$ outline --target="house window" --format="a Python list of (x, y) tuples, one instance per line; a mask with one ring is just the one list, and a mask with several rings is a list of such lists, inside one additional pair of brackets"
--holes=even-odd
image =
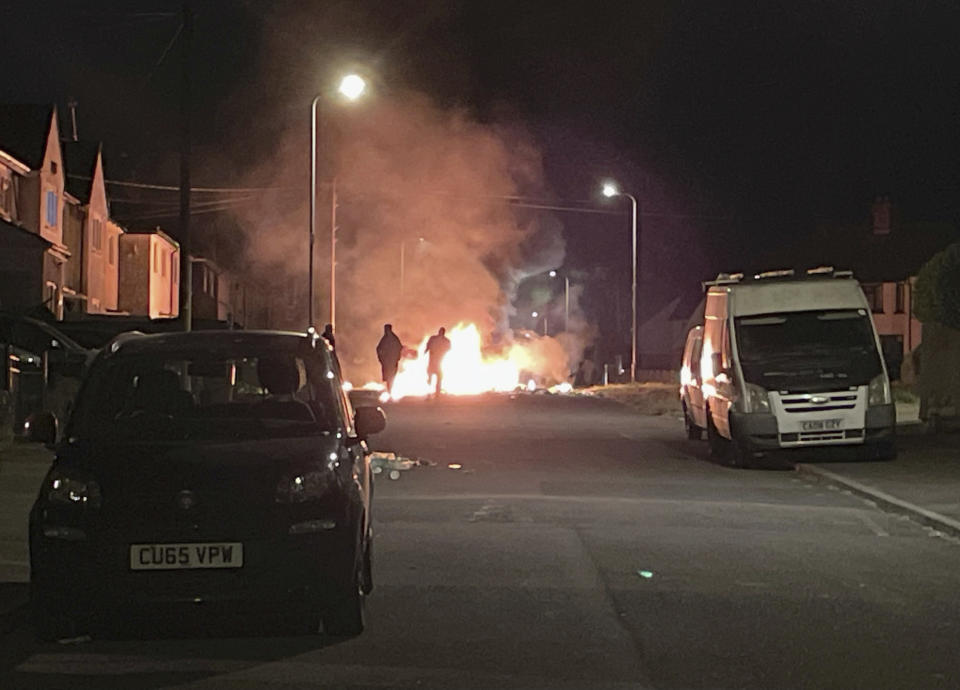
[(158, 273), (159, 271), (158, 246), (153, 245), (153, 251), (152, 256), (153, 262), (153, 266), (152, 273)]
[(56, 161), (50, 161), (50, 172), (55, 175), (57, 174), (58, 168)]
[(0, 211), (4, 212), (8, 216), (12, 215), (13, 207), (12, 199), (13, 199), (12, 181), (8, 177), (0, 178)]
[(118, 242), (118, 238), (115, 236), (110, 238), (108, 254), (108, 261), (111, 266), (115, 265), (116, 261), (117, 248)]
[(166, 278), (167, 272), (167, 257), (165, 253), (161, 251), (161, 259), (160, 263), (161, 271), (161, 276)]
[(56, 193), (53, 191), (47, 191), (46, 196), (46, 224), (52, 227), (57, 227), (57, 214), (58, 202)]
[(905, 308), (905, 291), (906, 285), (903, 281), (896, 284), (896, 298), (895, 309), (896, 313), (903, 313)]
[(93, 249), (97, 251), (102, 251), (102, 220), (95, 217), (92, 222), (92, 236), (91, 240)]
[(868, 303), (873, 313), (884, 313), (883, 296), (883, 284), (864, 284), (862, 287)]

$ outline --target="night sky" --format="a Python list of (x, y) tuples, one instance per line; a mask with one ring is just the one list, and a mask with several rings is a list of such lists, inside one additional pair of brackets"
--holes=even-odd
[[(656, 217), (694, 217), (689, 243), (718, 244), (707, 235), (723, 232), (727, 254), (715, 262), (783, 257), (822, 220), (865, 221), (875, 195), (889, 194), (903, 217), (958, 223), (960, 206), (960, 4), (933, 1), (536, 3), (530, 2), (309, 2), (195, 1), (196, 185), (230, 185), (247, 165), (269, 151), (282, 131), (301, 121), (317, 85), (342, 65), (362, 64), (375, 71), (380, 88), (421, 90), (444, 106), (466, 108), (482, 121), (521, 123), (543, 154), (548, 190), (558, 199), (591, 200), (602, 177), (617, 177), (626, 189), (649, 193), (646, 205), (652, 246), (670, 241), (657, 235)], [(178, 26), (180, 3), (156, 1), (6, 3), (0, 11), (4, 37), (0, 55), (0, 102), (77, 102), (81, 136), (105, 141), (108, 177), (176, 184), (179, 45), (159, 61)], [(563, 216), (569, 265), (589, 271), (606, 263), (623, 272), (623, 216)], [(703, 265), (696, 279), (722, 266)]]

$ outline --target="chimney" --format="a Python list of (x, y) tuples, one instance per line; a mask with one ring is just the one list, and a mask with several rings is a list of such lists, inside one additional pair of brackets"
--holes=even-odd
[(873, 235), (888, 235), (891, 231), (891, 204), (888, 196), (877, 196), (872, 205)]
[(76, 108), (78, 104), (76, 100), (72, 99), (68, 102), (68, 107), (70, 111), (71, 115), (72, 129), (72, 141), (78, 141), (78, 132), (77, 125)]

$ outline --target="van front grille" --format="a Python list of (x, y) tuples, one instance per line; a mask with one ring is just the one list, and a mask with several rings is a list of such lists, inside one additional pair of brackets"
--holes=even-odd
[(789, 413), (797, 413), (823, 411), (846, 410), (855, 409), (858, 394), (854, 391), (843, 391), (843, 392), (808, 394), (791, 394), (783, 395), (780, 400), (785, 411)]

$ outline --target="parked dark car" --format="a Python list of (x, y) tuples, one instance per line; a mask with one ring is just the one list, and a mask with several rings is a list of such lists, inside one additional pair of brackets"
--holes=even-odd
[(187, 333), (121, 336), (105, 347), (90, 367), (65, 433), (30, 515), (31, 593), (39, 636), (48, 638), (79, 633), (111, 620), (114, 611), (134, 620), (144, 613), (201, 604), (209, 611), (278, 613), (335, 636), (362, 632), (364, 596), (372, 590), (371, 474), (365, 438), (384, 429), (385, 419), (380, 408), (350, 408), (326, 341), (316, 336), (275, 332), (206, 331)]

